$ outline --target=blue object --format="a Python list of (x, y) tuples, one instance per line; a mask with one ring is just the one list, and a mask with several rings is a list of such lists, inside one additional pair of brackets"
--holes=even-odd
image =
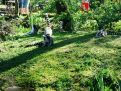
[(29, 6), (29, 0), (19, 0), (19, 8), (28, 8)]

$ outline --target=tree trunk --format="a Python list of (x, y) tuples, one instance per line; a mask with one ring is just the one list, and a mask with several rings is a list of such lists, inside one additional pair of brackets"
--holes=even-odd
[(17, 0), (15, 0), (15, 13), (18, 17), (19, 15), (19, 1)]
[(62, 12), (66, 12), (67, 11), (67, 7), (63, 1), (61, 0), (56, 0), (55, 4), (56, 6), (57, 14), (61, 14)]
[(66, 31), (72, 32), (73, 30), (73, 21), (72, 23), (73, 19), (69, 11), (68, 12), (68, 7), (67, 6), (63, 0), (56, 0), (55, 5), (56, 3), (56, 6), (57, 14), (60, 15), (64, 13), (66, 13), (62, 16), (64, 17), (60, 17), (62, 18), (59, 20), (63, 22), (63, 29)]

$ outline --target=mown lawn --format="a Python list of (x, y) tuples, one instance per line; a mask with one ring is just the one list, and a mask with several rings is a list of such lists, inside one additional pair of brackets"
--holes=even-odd
[[(121, 80), (121, 37), (119, 36), (112, 36), (110, 35), (106, 37), (102, 38), (95, 38), (95, 33), (93, 32), (91, 33), (81, 32), (79, 33), (55, 33), (54, 36), (54, 42), (55, 42), (54, 46), (50, 47), (45, 47), (39, 48), (35, 46), (31, 47), (25, 48), (25, 44), (26, 45), (33, 42), (34, 41), (41, 41), (42, 39), (41, 35), (25, 37), (21, 37), (15, 40), (11, 41), (2, 42), (0, 45), (0, 76), (1, 82), (7, 79), (6, 83), (11, 83), (10, 79), (13, 80), (10, 78), (15, 78), (17, 82), (13, 81), (12, 80), (13, 84), (15, 83), (20, 86), (27, 87), (25, 86), (33, 87), (38, 91), (89, 91), (92, 87), (91, 88), (93, 81), (94, 77), (98, 75), (101, 71), (109, 73), (112, 77), (112, 79), (115, 78), (120, 82)], [(0, 88), (3, 88), (7, 86), (7, 84), (2, 84), (2, 82)], [(105, 90), (108, 91), (112, 91), (110, 90)]]

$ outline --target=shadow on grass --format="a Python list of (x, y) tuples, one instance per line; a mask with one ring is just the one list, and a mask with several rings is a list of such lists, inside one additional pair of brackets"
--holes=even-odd
[[(42, 38), (44, 33), (42, 31), (41, 33), (32, 35), (26, 35), (28, 34), (21, 36), (19, 35), (15, 36), (15, 38), (16, 40), (21, 39), (36, 38)], [(61, 40), (65, 38), (60, 38), (61, 36), (70, 35), (70, 33), (67, 33), (63, 32), (65, 33), (56, 32), (55, 33), (59, 38), (56, 40), (60, 39)]]
[(0, 62), (0, 73), (1, 73), (17, 66), (27, 62), (27, 61), (32, 59), (33, 58), (42, 54), (50, 51), (57, 48), (62, 47), (64, 46), (75, 42), (76, 43), (80, 43), (78, 42), (82, 43), (87, 42), (92, 39), (95, 35), (95, 33), (90, 33), (92, 34), (88, 34), (83, 36), (79, 36), (74, 38), (66, 39), (65, 40), (58, 43), (54, 44), (55, 45), (51, 47), (47, 47), (37, 48), (31, 51), (29, 51), (19, 55), (20, 56), (17, 56), (11, 59)]
[(16, 40), (26, 38), (34, 38), (34, 37), (38, 38), (42, 37), (42, 33), (40, 34), (33, 35), (29, 35), (17, 36), (19, 35), (15, 36), (15, 38)]
[(121, 36), (108, 36), (100, 38), (96, 40), (95, 39), (95, 44), (100, 45), (100, 44), (110, 42), (120, 37)]

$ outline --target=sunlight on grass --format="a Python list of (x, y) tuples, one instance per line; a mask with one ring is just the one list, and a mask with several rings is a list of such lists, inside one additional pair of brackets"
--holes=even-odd
[[(48, 48), (50, 47), (44, 48), (38, 48), (34, 46), (28, 48), (24, 48), (24, 46), (31, 43), (35, 41), (40, 41), (43, 39), (39, 36), (40, 37), (31, 37), (27, 38), (27, 37), (20, 38), (16, 40), (12, 41), (7, 41), (0, 44), (0, 48), (4, 50), (0, 52), (0, 59), (1, 59), (0, 63), (4, 62), (2, 63), (4, 64), (0, 64), (1, 66), (5, 67), (9, 65), (10, 67), (6, 68), (2, 68), (3, 72), (1, 69), (2, 74), (0, 74), (0, 78), (7, 74), (11, 75), (15, 75), (15, 77), (20, 85), (25, 84), (26, 82), (35, 84), (40, 87), (35, 90), (38, 91), (42, 90), (51, 91), (56, 91), (55, 88), (62, 89), (62, 88), (67, 86), (67, 88), (71, 86), (76, 86), (75, 90), (76, 89), (80, 89), (78, 88), (81, 84), (84, 91), (88, 91), (86, 85), (91, 77), (93, 77), (97, 74), (99, 70), (103, 69), (108, 68), (116, 72), (118, 78), (121, 79), (121, 74), (119, 74), (121, 70), (120, 61), (121, 57), (120, 56), (121, 52), (120, 48), (121, 46), (120, 38), (115, 38), (110, 41), (110, 36), (105, 38), (107, 39), (105, 41), (104, 38), (97, 39), (92, 36), (85, 34), (66, 34), (61, 37), (62, 35), (61, 34), (57, 34), (54, 36), (55, 40), (55, 46)], [(16, 62), (17, 64), (10, 65), (7, 63), (13, 63)], [(58, 46), (59, 43), (63, 43), (59, 45)], [(74, 83), (77, 81), (79, 83)], [(87, 38), (90, 37), (89, 39)], [(82, 86), (84, 85), (85, 87)]]

